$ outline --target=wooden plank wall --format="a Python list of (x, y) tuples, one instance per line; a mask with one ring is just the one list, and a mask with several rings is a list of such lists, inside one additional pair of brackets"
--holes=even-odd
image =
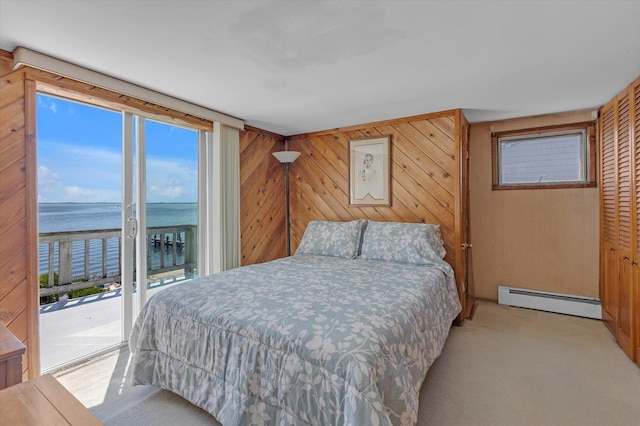
[[(289, 149), (302, 152), (302, 156), (291, 165), (291, 193), (292, 253), (296, 249), (309, 221), (314, 220), (334, 220), (345, 221), (362, 218), (378, 221), (393, 221), (433, 223), (440, 224), (447, 252), (446, 261), (455, 266), (456, 198), (458, 190), (459, 151), (458, 131), (456, 121), (456, 110), (436, 113), (295, 136), (288, 138)], [(391, 135), (391, 185), (392, 207), (349, 207), (348, 140), (368, 136)]]
[(284, 137), (245, 125), (245, 130), (240, 132), (240, 172), (241, 194), (241, 265), (247, 265), (277, 259), (286, 255), (285, 220), (285, 178), (284, 167), (271, 153), (284, 150)]
[(35, 82), (25, 80), (24, 71), (16, 71), (7, 74), (0, 78), (0, 322), (28, 347), (23, 359), (23, 376), (25, 380), (39, 375), (39, 351), (37, 286), (31, 284), (37, 281), (37, 259), (31, 258), (38, 253), (30, 248), (37, 244), (36, 202), (35, 139), (35, 105), (30, 104), (35, 98)]

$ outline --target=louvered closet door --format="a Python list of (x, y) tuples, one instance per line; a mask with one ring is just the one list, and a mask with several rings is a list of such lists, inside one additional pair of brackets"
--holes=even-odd
[(617, 223), (616, 192), (617, 173), (615, 128), (614, 117), (615, 113), (614, 104), (611, 103), (602, 108), (601, 121), (601, 141), (602, 145), (601, 152), (602, 165), (601, 176), (601, 201), (602, 211), (601, 216), (602, 226), (601, 231), (602, 249), (602, 285), (601, 292), (603, 321), (615, 336), (618, 310), (617, 305), (617, 268), (618, 264), (616, 255), (617, 239)]
[(633, 278), (635, 298), (635, 304), (632, 311), (635, 322), (634, 334), (636, 363), (640, 366), (640, 265), (639, 267), (640, 259), (640, 78), (631, 87), (630, 113), (631, 135), (631, 144), (634, 154), (634, 176), (635, 212), (635, 224), (634, 235), (635, 239)]
[(633, 360), (635, 350), (632, 331), (633, 325), (632, 309), (633, 305), (632, 292), (631, 244), (632, 240), (631, 187), (631, 169), (629, 93), (627, 92), (617, 98), (615, 119), (617, 140), (617, 157), (618, 175), (617, 190), (618, 212), (618, 247), (617, 251), (618, 263), (618, 316), (616, 338), (623, 349)]

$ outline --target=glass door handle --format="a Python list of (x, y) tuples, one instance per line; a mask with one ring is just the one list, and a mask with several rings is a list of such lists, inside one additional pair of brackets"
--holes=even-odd
[(135, 239), (136, 237), (138, 227), (138, 223), (136, 218), (134, 217), (130, 217), (126, 219), (128, 220), (127, 221), (130, 225), (130, 231), (127, 235), (128, 240), (129, 239)]

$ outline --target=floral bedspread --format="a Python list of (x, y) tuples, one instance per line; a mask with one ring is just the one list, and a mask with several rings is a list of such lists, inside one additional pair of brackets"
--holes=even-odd
[(298, 255), (270, 262), (236, 269), (201, 278), (160, 292), (151, 298), (137, 319), (129, 342), (133, 355), (132, 384), (149, 384), (170, 390), (209, 412), (224, 425), (414, 425), (417, 420), (419, 390), (429, 367), (440, 354), (453, 320), (461, 310), (452, 271), (448, 265), (416, 265), (312, 255)]

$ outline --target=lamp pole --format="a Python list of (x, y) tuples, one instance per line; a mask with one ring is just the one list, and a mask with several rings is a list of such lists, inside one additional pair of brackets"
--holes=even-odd
[(285, 162), (285, 186), (286, 208), (286, 242), (287, 256), (290, 256), (290, 216), (289, 185), (289, 167), (292, 162)]
[(291, 256), (290, 243), (290, 217), (289, 186), (289, 168), (292, 162), (296, 160), (300, 154), (300, 152), (292, 151), (281, 151), (279, 152), (274, 152), (273, 154), (281, 163), (285, 165), (285, 186), (286, 208), (286, 242), (287, 256)]

